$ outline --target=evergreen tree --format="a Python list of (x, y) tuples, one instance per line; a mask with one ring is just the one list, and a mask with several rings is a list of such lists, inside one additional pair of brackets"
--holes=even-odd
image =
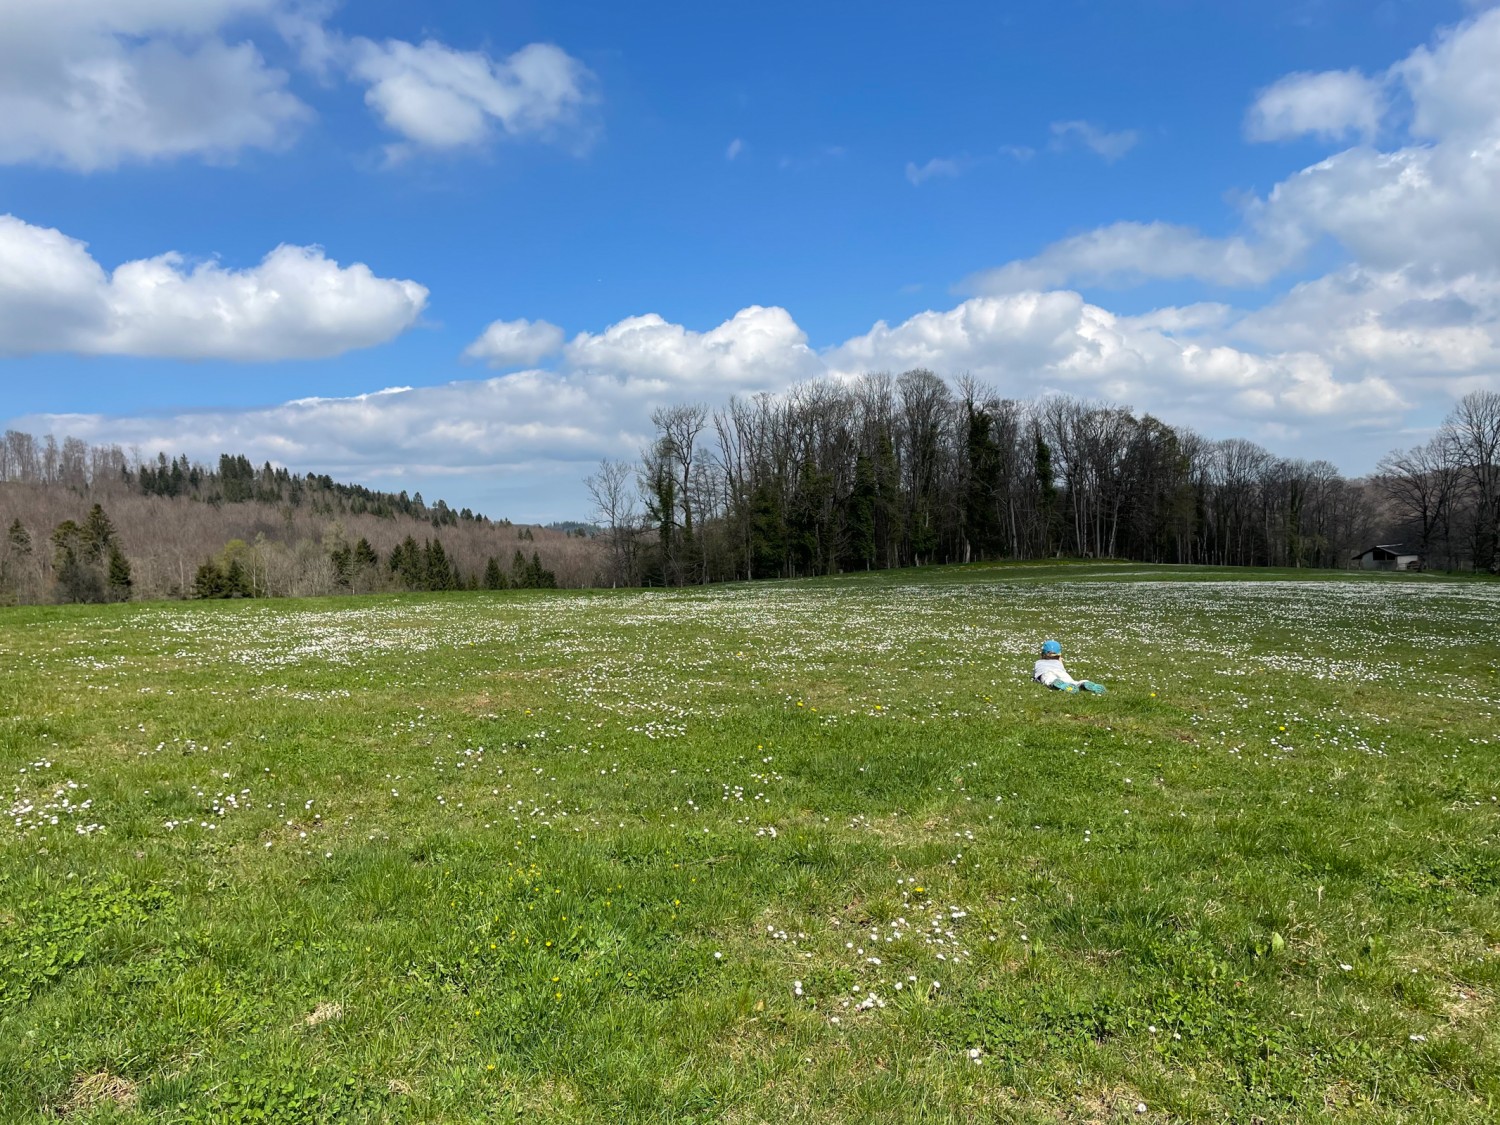
[(65, 520), (55, 528), (51, 539), (54, 547), (54, 573), (56, 584), (56, 595), (59, 601), (71, 603), (84, 602), (99, 602), (104, 600), (104, 576), (97, 560), (90, 560), (85, 544), (86, 539), (85, 530), (71, 520)]
[(435, 538), (427, 543), (425, 552), (426, 588), (432, 590), (450, 590), (458, 587), (457, 576), (439, 539)]
[(495, 556), (490, 556), (484, 570), (483, 585), (486, 590), (504, 590), (507, 586), (507, 581)]
[(543, 567), (536, 552), (533, 552), (532, 558), (525, 568), (526, 578), (525, 584), (527, 588), (538, 589), (547, 589), (556, 588), (557, 583), (554, 572)]
[(107, 567), (107, 583), (110, 601), (126, 601), (130, 599), (133, 582), (130, 564), (117, 545), (110, 544)]
[(1040, 525), (1041, 552), (1044, 556), (1052, 553), (1056, 537), (1055, 530), (1058, 516), (1057, 491), (1052, 459), (1052, 450), (1039, 433), (1035, 436), (1034, 465), (1037, 482), (1037, 508)]
[(889, 427), (882, 425), (877, 443), (874, 468), (876, 493), (874, 511), (877, 557), (879, 564), (887, 568), (900, 565), (899, 542), (902, 534), (899, 468)]
[(197, 570), (193, 584), (193, 597), (197, 599), (213, 599), (227, 597), (227, 586), (225, 574), (213, 559), (204, 562)]
[(355, 545), (353, 555), (353, 561), (356, 571), (373, 571), (379, 567), (379, 558), (375, 551), (366, 538), (361, 537)]
[(762, 578), (778, 577), (782, 574), (786, 559), (787, 543), (786, 521), (781, 499), (781, 490), (776, 482), (765, 479), (757, 482), (752, 492), (750, 527), (752, 576)]
[(224, 574), (223, 582), (224, 592), (222, 596), (232, 598), (249, 597), (253, 595), (248, 575), (238, 558), (231, 560)]
[(335, 585), (346, 590), (351, 587), (353, 575), (353, 552), (347, 544), (340, 543), (330, 551), (330, 558), (333, 568)]
[(846, 523), (849, 533), (849, 544), (845, 564), (851, 568), (870, 569), (875, 559), (875, 506), (877, 493), (874, 466), (869, 457), (862, 451), (856, 457), (853, 487), (846, 503)]
[(95, 503), (90, 510), (81, 531), (79, 544), (85, 561), (92, 564), (101, 562), (106, 556), (109, 549), (115, 542), (115, 532), (112, 523), (100, 504)]
[(8, 531), (8, 541), (11, 552), (18, 556), (29, 556), (32, 552), (32, 539), (30, 534), (21, 522), (19, 518), (15, 518)]
[(969, 401), (967, 406), (968, 424), (966, 448), (968, 460), (968, 471), (964, 513), (964, 533), (972, 552), (981, 557), (987, 557), (997, 550), (999, 537), (998, 514), (995, 501), (1000, 487), (1001, 452), (992, 434), (992, 418), (989, 412)]
[(26, 560), (32, 553), (32, 537), (17, 517), (9, 528), (4, 552), (0, 554), (0, 603), (11, 604), (21, 596), (22, 581), (21, 577)]
[(424, 582), (426, 574), (425, 559), (422, 552), (411, 535), (407, 535), (404, 540), (393, 549), (389, 562), (389, 568), (393, 577), (405, 590), (420, 590), (425, 588)]

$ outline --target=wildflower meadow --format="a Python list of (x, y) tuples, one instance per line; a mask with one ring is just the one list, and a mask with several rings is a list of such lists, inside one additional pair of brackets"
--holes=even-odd
[[(1500, 1110), (1500, 584), (1474, 579), (1096, 564), (990, 565), (670, 591), (502, 591), (274, 601), (0, 609), (0, 1121), (231, 1122), (1112, 1122), (1494, 1122)], [(1042, 638), (1060, 639), (1070, 671), (1108, 685), (1104, 696), (1052, 693), (1029, 681)]]

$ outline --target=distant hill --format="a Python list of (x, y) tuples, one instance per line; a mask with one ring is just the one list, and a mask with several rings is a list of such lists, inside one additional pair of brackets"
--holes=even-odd
[(212, 466), (161, 453), (153, 460), (134, 461), (119, 448), (8, 431), (0, 442), (0, 604), (214, 596), (292, 596), (374, 591), (543, 585), (584, 586), (596, 582), (601, 551), (585, 524), (520, 525), (402, 492), (393, 494), (271, 465), (254, 466), (244, 456), (225, 454)]

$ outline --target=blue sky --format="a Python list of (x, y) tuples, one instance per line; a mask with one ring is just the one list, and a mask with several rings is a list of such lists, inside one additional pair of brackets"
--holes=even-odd
[(1459, 392), (1500, 385), (1500, 218), (1500, 84), (1487, 76), (1500, 45), (1500, 14), (1459, 0), (1321, 0), (864, 4), (302, 3), (297, 0), (12, 0), (0, 17), (0, 236), (0, 424), (212, 456), (222, 448), (530, 520), (585, 515), (581, 479), (602, 456), (631, 456), (654, 404), (779, 389), (799, 380), (926, 365), (950, 377), (969, 371), (1015, 397), (1051, 390), (1124, 402), (1215, 436), (1250, 436), (1282, 454), (1327, 457), (1356, 474), (1392, 447), (1420, 441)]

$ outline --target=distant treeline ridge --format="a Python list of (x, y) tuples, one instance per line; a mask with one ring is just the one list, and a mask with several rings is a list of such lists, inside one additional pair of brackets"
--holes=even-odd
[(1213, 440), (1121, 406), (1055, 396), (1029, 401), (1004, 399), (971, 378), (951, 385), (930, 371), (913, 370), (896, 377), (872, 374), (847, 383), (815, 381), (781, 395), (760, 394), (711, 412), (699, 404), (658, 409), (653, 416), (656, 434), (637, 464), (606, 460), (587, 482), (608, 535), (610, 575), (621, 584), (672, 584), (830, 574), (845, 571), (1006, 558), (1113, 557), (1155, 562), (1302, 567), (1347, 567), (1351, 555), (1377, 542), (1405, 539), (1433, 566), (1494, 570), (1500, 517), (1500, 395), (1479, 391), (1462, 399), (1432, 443), (1388, 457), (1373, 478), (1348, 481), (1329, 461), (1280, 458), (1247, 439)]
[(582, 526), (560, 530), (518, 525), (405, 493), (387, 493), (266, 464), (258, 469), (244, 456), (223, 454), (214, 468), (162, 453), (153, 460), (131, 459), (116, 445), (92, 446), (75, 438), (42, 438), (12, 430), (0, 439), (0, 603), (124, 600), (130, 598), (280, 596), (392, 590), (433, 590), (587, 585), (598, 580), (599, 549)]

